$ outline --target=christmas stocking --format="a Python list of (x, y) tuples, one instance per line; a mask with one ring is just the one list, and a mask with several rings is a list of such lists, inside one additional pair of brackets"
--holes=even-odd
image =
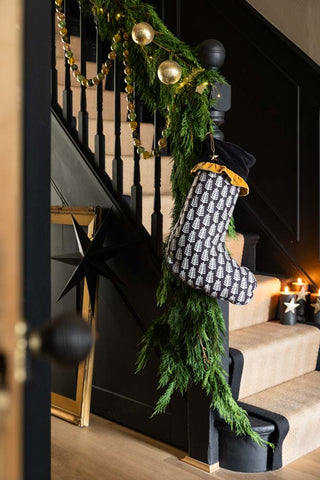
[(166, 260), (170, 270), (185, 283), (196, 289), (202, 290), (211, 297), (225, 299), (233, 303), (241, 305), (247, 304), (250, 300), (256, 287), (256, 280), (253, 274), (245, 267), (239, 266), (229, 255), (225, 246), (225, 240), (229, 223), (239, 194), (248, 195), (248, 186), (246, 180), (250, 168), (255, 162), (254, 157), (235, 145), (215, 140), (215, 148), (212, 136), (208, 136), (204, 144), (204, 149), (201, 160), (192, 170), (195, 177), (179, 219), (171, 233), (166, 250)]

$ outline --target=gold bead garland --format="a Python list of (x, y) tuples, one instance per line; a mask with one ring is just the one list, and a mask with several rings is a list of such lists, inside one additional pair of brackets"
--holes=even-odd
[(167, 146), (167, 142), (166, 138), (167, 134), (167, 130), (165, 128), (162, 133), (162, 138), (159, 139), (158, 144), (159, 149), (148, 151), (142, 146), (142, 143), (138, 133), (138, 123), (136, 120), (137, 116), (135, 110), (134, 96), (133, 75), (132, 77), (133, 71), (129, 64), (129, 51), (128, 49), (129, 45), (123, 44), (126, 49), (124, 52), (124, 59), (123, 63), (124, 65), (125, 81), (126, 85), (125, 90), (127, 94), (126, 96), (128, 113), (128, 118), (134, 145), (137, 149), (138, 153), (145, 159), (152, 158), (152, 157), (160, 154), (160, 150)]
[(138, 129), (139, 124), (136, 120), (136, 116), (134, 99), (133, 70), (129, 65), (129, 34), (125, 32), (122, 35), (121, 31), (114, 35), (110, 51), (108, 55), (108, 59), (101, 68), (101, 72), (94, 77), (89, 79), (82, 75), (74, 58), (69, 41), (67, 27), (66, 29), (65, 15), (63, 11), (63, 0), (55, 0), (56, 9), (61, 38), (65, 52), (65, 56), (69, 64), (73, 75), (82, 86), (87, 87), (92, 87), (99, 84), (109, 73), (112, 66), (112, 62), (116, 59), (117, 55), (116, 51), (119, 44), (123, 38), (123, 60), (126, 86), (125, 87), (128, 113), (128, 118), (134, 145), (137, 149), (138, 153), (145, 159), (147, 159), (160, 154), (160, 150), (167, 146), (167, 127), (163, 130), (162, 135), (158, 142), (158, 149), (147, 151), (142, 145), (141, 139), (139, 138)]
[(108, 55), (108, 59), (103, 65), (100, 72), (93, 78), (89, 79), (82, 75), (76, 62), (71, 49), (71, 45), (69, 42), (68, 31), (66, 27), (65, 16), (63, 9), (63, 0), (55, 0), (56, 9), (59, 31), (63, 45), (63, 48), (65, 52), (65, 56), (69, 65), (73, 75), (80, 84), (85, 87), (92, 87), (101, 83), (101, 82), (109, 73), (112, 66), (112, 62), (116, 57), (116, 53), (117, 43), (121, 40), (121, 36), (118, 32), (113, 38), (113, 42), (111, 46), (111, 50)]

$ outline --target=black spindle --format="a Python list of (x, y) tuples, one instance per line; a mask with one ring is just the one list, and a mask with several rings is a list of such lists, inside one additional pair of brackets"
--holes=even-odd
[(56, 3), (52, 2), (52, 21), (51, 28), (52, 28), (51, 35), (51, 99), (52, 105), (56, 105), (58, 100), (57, 95), (57, 81), (56, 58), (56, 34), (55, 29), (56, 17), (55, 4)]
[(154, 194), (154, 211), (151, 217), (151, 238), (153, 249), (156, 255), (160, 257), (162, 255), (163, 243), (163, 216), (161, 212), (161, 155), (158, 147), (159, 129), (159, 125), (157, 111), (154, 114), (154, 139), (155, 161), (154, 184), (155, 191)]
[[(63, 93), (63, 117), (65, 121), (68, 125), (73, 126), (73, 120), (72, 116), (73, 112), (72, 97), (71, 83), (70, 72), (70, 65), (65, 57), (65, 87)], [(64, 0), (64, 10), (66, 25), (69, 30), (69, 14), (70, 10), (69, 5), (69, 0)], [(70, 43), (70, 35), (68, 32), (68, 37), (66, 40)]]
[[(105, 170), (105, 137), (103, 133), (103, 85), (101, 81), (97, 86), (97, 132), (95, 138), (95, 161), (97, 166), (104, 172)], [(97, 76), (101, 72), (102, 59), (102, 48), (101, 41), (99, 36), (97, 20), (96, 23), (96, 54), (97, 72)]]
[(120, 78), (120, 63), (117, 57), (114, 61), (114, 85), (115, 111), (114, 125), (115, 129), (114, 132), (115, 136), (114, 157), (112, 165), (112, 178), (113, 186), (118, 196), (122, 199), (123, 191), (123, 161), (121, 158), (121, 101)]
[[(85, 151), (88, 147), (88, 115), (87, 108), (86, 91), (86, 87), (81, 85), (81, 91), (80, 110), (78, 114), (78, 137)], [(80, 18), (80, 42), (81, 46), (80, 69), (82, 75), (86, 77), (86, 24), (85, 17), (83, 12), (81, 0), (79, 0)]]
[[(141, 178), (140, 173), (140, 156), (137, 150), (137, 147), (134, 147), (134, 173), (133, 184), (131, 188), (131, 206), (134, 217), (137, 225), (142, 225), (142, 187), (140, 183)], [(139, 98), (136, 98), (135, 102), (138, 125), (137, 132), (140, 139), (140, 124), (142, 104)]]

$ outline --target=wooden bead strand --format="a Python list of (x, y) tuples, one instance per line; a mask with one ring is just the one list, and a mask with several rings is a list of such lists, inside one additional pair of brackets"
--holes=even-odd
[(80, 84), (85, 87), (92, 87), (99, 84), (108, 75), (113, 64), (112, 62), (116, 57), (116, 53), (117, 43), (121, 40), (121, 36), (119, 33), (114, 36), (110, 51), (108, 55), (108, 59), (102, 67), (100, 72), (93, 78), (89, 79), (82, 75), (76, 62), (72, 52), (71, 45), (69, 41), (68, 31), (66, 27), (65, 16), (63, 10), (63, 0), (55, 0), (56, 9), (59, 31), (63, 45), (63, 48), (65, 52), (65, 57), (66, 57), (73, 75)]
[(158, 149), (147, 151), (142, 145), (141, 139), (139, 138), (137, 117), (135, 111), (133, 77), (133, 69), (129, 64), (129, 43), (130, 35), (121, 29), (114, 35), (112, 44), (108, 55), (108, 59), (103, 65), (100, 72), (94, 77), (89, 79), (82, 75), (76, 62), (72, 51), (65, 20), (65, 15), (63, 11), (63, 0), (55, 0), (56, 9), (59, 31), (63, 45), (65, 56), (69, 64), (73, 75), (80, 84), (85, 87), (92, 87), (99, 84), (109, 74), (117, 55), (117, 50), (122, 40), (124, 69), (126, 88), (125, 86), (128, 114), (128, 118), (134, 145), (139, 153), (144, 159), (148, 159), (160, 154), (160, 150), (167, 146), (167, 141), (168, 131), (167, 126), (162, 132), (162, 137), (158, 141)]

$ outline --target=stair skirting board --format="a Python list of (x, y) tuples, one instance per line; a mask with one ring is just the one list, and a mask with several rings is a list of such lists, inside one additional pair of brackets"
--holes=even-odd
[(192, 466), (208, 473), (213, 473), (213, 472), (218, 470), (219, 468), (219, 464), (218, 462), (212, 465), (209, 465), (197, 460), (192, 458), (188, 456), (184, 456), (186, 457), (181, 458), (181, 461), (188, 464)]

